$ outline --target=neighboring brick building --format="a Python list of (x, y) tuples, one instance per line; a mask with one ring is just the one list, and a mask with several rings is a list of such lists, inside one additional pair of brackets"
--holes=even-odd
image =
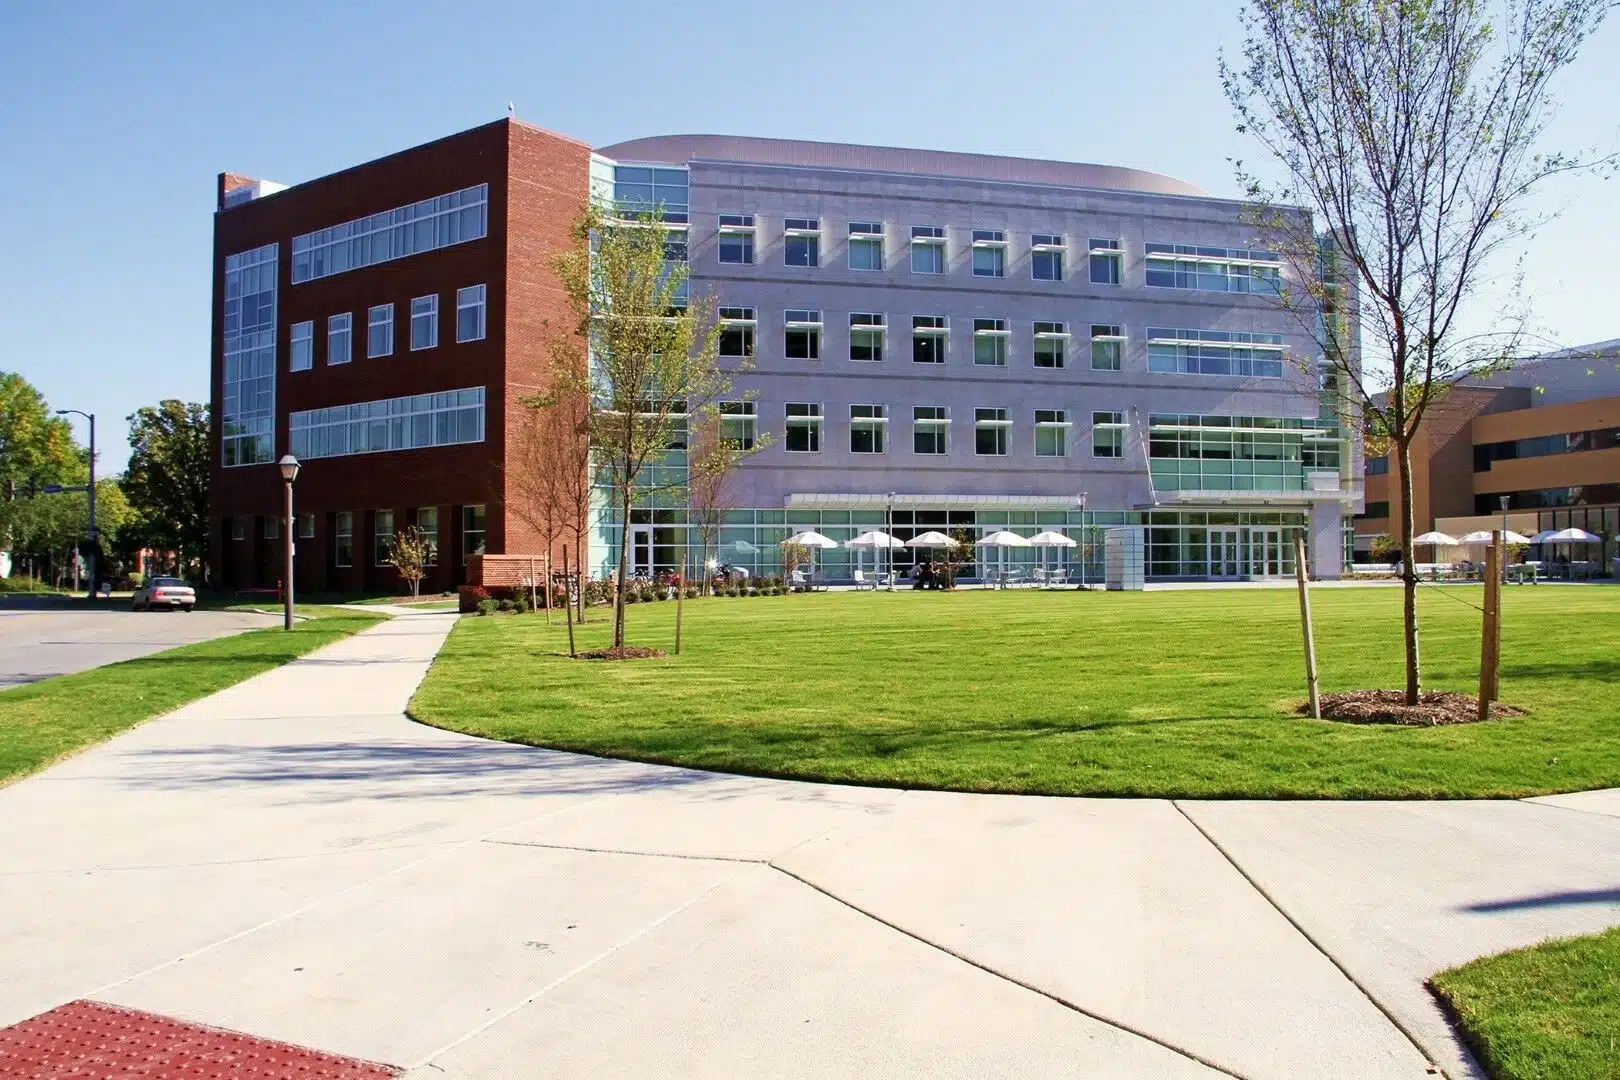
[(538, 541), (508, 514), (504, 457), (518, 417), (512, 403), (541, 384), (549, 350), (547, 323), (565, 329), (571, 317), (549, 263), (566, 244), (587, 196), (590, 149), (583, 144), (512, 120), (502, 120), (291, 188), (222, 173), (215, 224), (212, 395), (219, 455), (213, 468), (211, 565), (223, 586), (274, 586), (281, 578), (280, 512), (283, 486), (274, 462), (290, 449), (299, 457), (297, 586), (303, 590), (393, 589), (400, 581), (380, 552), (392, 531), (419, 524), (437, 533), (440, 556), (424, 587), (444, 588), (463, 580), (468, 549), (536, 551)]
[[(1592, 558), (1606, 568), (1617, 553), (1613, 539), (1620, 526), (1620, 340), (1550, 354), (1502, 373), (1452, 388), (1429, 412), (1413, 444), (1414, 533), (1437, 530), (1453, 536), (1501, 525), (1501, 498), (1506, 495), (1509, 526), (1525, 535), (1576, 526), (1609, 539), (1600, 555), (1593, 544)], [(1401, 501), (1392, 464), (1387, 456), (1366, 458), (1365, 512), (1355, 518), (1357, 557), (1365, 557), (1374, 536), (1396, 534)]]

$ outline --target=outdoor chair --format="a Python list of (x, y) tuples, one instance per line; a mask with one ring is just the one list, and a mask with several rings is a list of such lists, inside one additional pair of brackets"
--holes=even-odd
[(877, 588), (877, 582), (876, 578), (868, 578), (863, 570), (857, 569), (854, 572), (854, 583), (857, 591), (864, 589), (872, 589), (874, 592)]
[(1056, 568), (1046, 572), (1045, 579), (1045, 585), (1048, 587), (1059, 587), (1067, 584), (1067, 569), (1063, 568)]
[(794, 588), (809, 589), (809, 580), (802, 571), (796, 569), (790, 572), (790, 585)]
[(1048, 571), (1040, 567), (1036, 567), (1031, 571), (1033, 583), (1040, 587), (1046, 587), (1048, 583)]

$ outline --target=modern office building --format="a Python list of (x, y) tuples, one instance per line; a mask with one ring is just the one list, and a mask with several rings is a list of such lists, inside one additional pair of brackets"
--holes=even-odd
[[(1337, 577), (1349, 552), (1349, 519), (1359, 502), (1358, 438), (1320, 374), (1317, 334), (1277, 308), (1273, 294), (1286, 270), (1244, 223), (1244, 206), (1165, 176), (1121, 168), (965, 154), (722, 136), (656, 136), (598, 149), (508, 119), (290, 189), (224, 174), (216, 220), (214, 390), (221, 454), (215, 477), (216, 563), (227, 582), (274, 581), (280, 483), (272, 462), (288, 450), (300, 457), (300, 582), (305, 588), (387, 586), (386, 540), (407, 522), (437, 530), (442, 556), (431, 585), (455, 582), (468, 552), (533, 553), (537, 539), (521, 527), (505, 465), (519, 398), (542, 381), (548, 335), (569, 324), (549, 263), (589, 196), (631, 213), (658, 205), (691, 269), (690, 290), (716, 297), (728, 361), (750, 358), (727, 423), (741, 439), (770, 432), (770, 444), (739, 467), (720, 542), (725, 559), (769, 573), (781, 538), (806, 527), (838, 539), (885, 526), (902, 538), (927, 529), (1079, 530), (1087, 526), (1144, 526), (1150, 578), (1241, 578), (1292, 574), (1292, 537), (1303, 530), (1317, 576)], [(637, 569), (673, 569), (699, 552), (682, 506), (639, 507), (627, 525)], [(588, 561), (603, 572), (623, 526), (603, 498)], [(849, 552), (831, 551), (820, 565), (835, 580), (853, 570)]]
[[(1610, 567), (1617, 552), (1614, 539), (1620, 527), (1620, 339), (1551, 353), (1490, 376), (1461, 383), (1439, 400), (1419, 429), (1413, 449), (1414, 532), (1437, 530), (1452, 536), (1501, 526), (1505, 510), (1509, 527), (1525, 535), (1575, 526), (1607, 539), (1587, 553), (1601, 567)], [(1396, 534), (1401, 499), (1388, 455), (1366, 459), (1365, 507), (1354, 521), (1356, 557), (1365, 560), (1375, 536)]]

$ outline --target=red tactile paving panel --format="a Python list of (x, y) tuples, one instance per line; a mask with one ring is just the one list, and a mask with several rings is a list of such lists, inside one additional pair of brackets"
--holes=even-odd
[(118, 1078), (198, 1080), (369, 1080), (399, 1076), (397, 1069), (91, 1001), (75, 1001), (0, 1031), (0, 1080), (112, 1080)]

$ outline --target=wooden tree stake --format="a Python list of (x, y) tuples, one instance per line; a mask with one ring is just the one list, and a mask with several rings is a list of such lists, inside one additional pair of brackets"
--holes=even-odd
[[(568, 620), (567, 624), (569, 643), (569, 654), (571, 658), (577, 657), (576, 651), (574, 630), (574, 626), (572, 620)], [(565, 580), (569, 577), (568, 559), (566, 545), (563, 550), (563, 565)]]
[(1305, 660), (1311, 716), (1315, 719), (1321, 718), (1316, 657), (1308, 588), (1308, 576), (1306, 568), (1306, 550), (1303, 531), (1296, 531), (1294, 535), (1296, 578), (1302, 623)]

